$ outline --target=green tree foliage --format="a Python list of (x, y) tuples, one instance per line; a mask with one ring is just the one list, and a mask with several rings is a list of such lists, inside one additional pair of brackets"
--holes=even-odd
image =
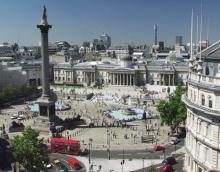
[(28, 170), (26, 171), (33, 172), (38, 172), (41, 170), (45, 170), (44, 164), (49, 162), (48, 151), (42, 146), (43, 144), (43, 138), (41, 139), (38, 138), (39, 134), (40, 133), (34, 130), (30, 127), (28, 127), (23, 131), (22, 136), (15, 136), (12, 140), (12, 150), (15, 157), (18, 162), (23, 165), (24, 168)]
[(8, 85), (8, 86), (4, 88), (1, 95), (3, 95), (1, 97), (5, 100), (7, 101), (16, 97), (17, 89), (16, 87), (12, 85)]
[(0, 103), (4, 103), (10, 101), (14, 99), (19, 95), (23, 96), (27, 96), (37, 92), (38, 91), (37, 88), (36, 84), (28, 85), (29, 84), (25, 84), (23, 85), (19, 88), (14, 86), (15, 85), (9, 85), (4, 88), (0, 93)]
[(182, 102), (181, 98), (182, 94), (186, 93), (186, 88), (179, 86), (178, 86), (173, 94), (171, 94), (168, 101), (162, 100), (159, 103), (157, 107), (157, 109), (160, 113), (162, 124), (166, 124), (170, 126), (173, 131), (180, 123), (185, 121), (186, 117), (186, 107), (184, 103)]

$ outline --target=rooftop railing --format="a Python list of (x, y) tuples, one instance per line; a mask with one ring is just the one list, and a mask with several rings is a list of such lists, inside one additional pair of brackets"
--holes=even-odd
[(220, 78), (206, 75), (203, 75), (195, 73), (190, 72), (189, 75), (189, 80), (195, 81), (199, 83), (208, 84), (216, 86), (220, 86)]

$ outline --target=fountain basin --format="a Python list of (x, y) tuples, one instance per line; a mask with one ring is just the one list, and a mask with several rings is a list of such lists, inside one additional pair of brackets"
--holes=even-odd
[[(70, 106), (65, 104), (66, 103), (60, 102), (56, 102), (55, 105), (55, 109), (58, 110), (63, 111), (61, 110), (66, 110), (70, 109)], [(36, 102), (35, 104), (28, 105), (30, 111), (33, 112), (39, 112), (39, 106)]]
[[(119, 120), (129, 120), (142, 119), (144, 110), (143, 109), (135, 108), (131, 108), (131, 111), (136, 113), (132, 114), (128, 114), (130, 115), (124, 114), (125, 110), (123, 109), (118, 110), (114, 111), (110, 111), (112, 112), (108, 113), (116, 119)], [(149, 116), (147, 112), (146, 116)]]

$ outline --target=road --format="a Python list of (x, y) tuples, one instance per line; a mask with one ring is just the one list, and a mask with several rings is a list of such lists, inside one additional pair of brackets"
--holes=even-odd
[[(68, 160), (71, 156), (71, 155), (60, 154), (56, 153), (51, 153), (49, 156), (51, 163), (53, 159), (59, 159), (61, 162), (62, 163), (67, 167), (69, 172), (86, 172), (86, 170), (83, 164), (84, 163), (79, 162), (80, 164), (83, 168), (79, 170), (74, 170), (70, 165), (69, 167)], [(48, 172), (59, 172), (58, 168), (55, 164), (53, 167), (54, 168), (48, 169)]]
[[(124, 156), (124, 159), (140, 159), (144, 158), (149, 159), (159, 159), (164, 155), (162, 151), (158, 151), (158, 152), (151, 150), (139, 150), (135, 149), (133, 150), (111, 150), (110, 153), (110, 158), (115, 159), (123, 159)], [(165, 155), (168, 156), (173, 152), (176, 150), (180, 149), (184, 144), (184, 139), (181, 139), (179, 143), (176, 146), (174, 145), (169, 144), (165, 146)], [(91, 157), (98, 158), (109, 158), (109, 155), (107, 151), (105, 150), (91, 150)], [(153, 148), (153, 145), (152, 146)]]
[[(150, 150), (137, 150), (133, 149), (135, 150), (114, 150), (110, 151), (110, 158), (113, 159), (138, 159), (163, 159), (164, 157), (164, 155), (162, 151), (158, 151), (158, 152)], [(55, 158), (59, 159), (64, 165), (68, 167), (69, 171), (71, 172), (75, 171), (68, 165), (68, 160), (70, 156), (70, 155), (59, 154), (57, 153), (53, 153), (49, 155), (51, 160)], [(164, 147), (166, 148), (165, 155), (166, 157), (172, 155), (170, 154), (175, 152), (175, 148), (177, 150), (181, 148), (184, 144), (184, 140), (182, 138), (180, 142), (176, 146), (169, 144)], [(94, 158), (100, 158), (107, 159), (109, 158), (108, 153), (107, 151), (102, 150), (92, 150), (91, 153), (91, 159)], [(177, 157), (177, 162), (178, 162), (174, 167), (178, 172), (183, 170), (181, 170), (183, 166), (183, 156), (182, 154), (180, 155), (175, 155), (176, 159)], [(48, 170), (50, 172), (58, 172), (58, 170), (56, 166), (52, 169)], [(86, 172), (84, 164), (81, 163), (81, 164), (84, 168), (80, 170), (77, 171), (79, 172)], [(162, 166), (162, 164), (158, 164), (154, 166), (157, 168), (163, 167)], [(141, 172), (141, 168), (140, 170), (134, 171), (137, 172)], [(88, 157), (88, 156), (89, 155), (85, 156)]]

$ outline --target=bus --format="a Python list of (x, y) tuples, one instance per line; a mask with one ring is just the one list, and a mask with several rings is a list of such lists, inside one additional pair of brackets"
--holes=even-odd
[(51, 152), (55, 153), (59, 153), (75, 155), (79, 155), (80, 153), (80, 142), (77, 140), (70, 140), (62, 138), (52, 138), (51, 141), (50, 146)]

